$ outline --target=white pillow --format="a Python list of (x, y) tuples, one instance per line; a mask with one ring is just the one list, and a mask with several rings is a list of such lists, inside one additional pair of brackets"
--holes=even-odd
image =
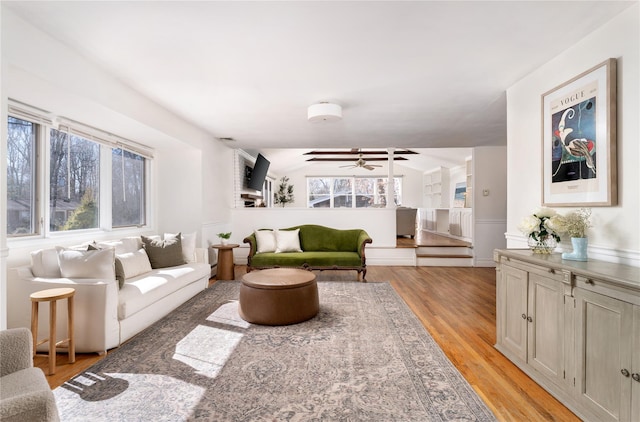
[(257, 247), (257, 253), (276, 252), (276, 240), (274, 231), (270, 230), (259, 230), (255, 232)]
[[(196, 262), (196, 252), (195, 254), (196, 246), (196, 232), (192, 232), (194, 233), (181, 234), (181, 238), (182, 248), (183, 257), (186, 263), (192, 263)], [(164, 233), (164, 239), (166, 240), (175, 238), (178, 234)]]
[(111, 248), (97, 250), (81, 251), (57, 247), (61, 276), (67, 278), (83, 278), (92, 279), (115, 280), (115, 249)]
[(116, 254), (121, 254), (133, 252), (137, 251), (142, 246), (140, 238), (134, 237), (128, 237), (119, 240), (103, 241), (95, 243), (95, 247), (99, 249), (114, 248)]
[(152, 269), (148, 256), (145, 250), (142, 248), (137, 251), (123, 254), (116, 255), (116, 259), (121, 263), (124, 279), (126, 280), (151, 271)]
[(54, 248), (50, 248), (48, 249), (43, 249), (31, 252), (31, 268), (33, 275), (37, 277), (56, 278), (60, 278), (61, 276), (60, 268), (58, 260), (58, 251)]
[(299, 233), (299, 228), (294, 230), (275, 230), (276, 243), (277, 243), (276, 253), (287, 252), (303, 252), (300, 246)]

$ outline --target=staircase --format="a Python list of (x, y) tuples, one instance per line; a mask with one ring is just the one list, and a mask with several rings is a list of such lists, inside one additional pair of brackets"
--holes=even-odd
[(416, 248), (416, 266), (445, 266), (468, 267), (473, 267), (473, 248), (470, 244), (469, 246), (420, 246)]
[(415, 240), (416, 266), (442, 266), (473, 267), (473, 245), (465, 241), (437, 234), (432, 232), (421, 231)]

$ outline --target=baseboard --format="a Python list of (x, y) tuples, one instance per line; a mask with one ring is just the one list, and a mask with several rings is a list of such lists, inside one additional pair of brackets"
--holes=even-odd
[(492, 260), (494, 259), (476, 259), (474, 263), (474, 266), (477, 267), (496, 267), (496, 265), (495, 261)]

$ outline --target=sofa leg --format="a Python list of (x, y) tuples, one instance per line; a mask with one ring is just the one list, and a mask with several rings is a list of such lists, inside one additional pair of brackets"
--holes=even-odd
[(368, 282), (366, 280), (366, 269), (362, 269), (364, 270), (358, 270), (358, 281), (364, 282)]

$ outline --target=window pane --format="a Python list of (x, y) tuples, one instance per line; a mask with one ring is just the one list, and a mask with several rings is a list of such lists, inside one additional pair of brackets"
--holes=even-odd
[(333, 180), (333, 186), (334, 208), (345, 207), (352, 208), (352, 178), (337, 178)]
[(112, 226), (117, 227), (145, 225), (145, 158), (141, 156), (122, 149), (112, 149)]
[(380, 178), (375, 180), (376, 192), (375, 191), (376, 199), (376, 203), (382, 206), (386, 206), (387, 202), (386, 194), (387, 190), (387, 178)]
[(325, 207), (330, 207), (330, 200), (331, 178), (307, 178), (308, 186), (308, 207), (312, 208)]
[(51, 145), (50, 166), (50, 230), (55, 231), (61, 231), (92, 228), (97, 228), (99, 224), (99, 154), (100, 148), (98, 144), (77, 136), (51, 129), (50, 141)]
[(355, 178), (356, 207), (358, 208), (375, 206), (375, 199), (374, 195), (375, 191), (374, 187), (375, 183), (375, 179), (369, 178)]
[(16, 236), (33, 234), (37, 233), (35, 197), (36, 165), (36, 141), (37, 125), (33, 123), (8, 116), (7, 168), (7, 236)]
[(400, 178), (394, 178), (394, 196), (395, 204), (397, 205), (401, 205), (402, 203), (402, 179)]

